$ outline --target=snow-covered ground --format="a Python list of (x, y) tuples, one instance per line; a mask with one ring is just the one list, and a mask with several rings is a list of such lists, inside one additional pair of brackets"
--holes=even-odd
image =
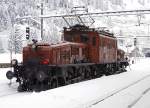
[[(10, 63), (11, 59), (11, 54), (9, 53), (3, 53), (1, 54), (0, 55), (0, 63)], [(12, 54), (12, 59), (17, 59), (19, 63), (20, 62), (22, 61), (22, 54)]]
[(140, 59), (136, 61), (136, 64), (131, 65), (130, 68), (128, 66), (128, 71), (120, 74), (108, 76), (104, 76), (100, 78), (95, 79), (74, 84), (45, 91), (38, 93), (32, 92), (34, 93), (18, 93), (16, 92), (17, 88), (17, 84), (12, 81), (14, 83), (10, 86), (8, 85), (9, 81), (6, 79), (5, 74), (8, 69), (0, 69), (0, 106), (3, 108), (11, 108), (9, 107), (18, 108), (26, 108), (30, 107), (39, 108), (133, 108), (150, 108), (150, 104), (149, 102), (150, 98), (150, 94), (149, 90), (150, 86), (150, 58), (145, 58), (147, 59)]

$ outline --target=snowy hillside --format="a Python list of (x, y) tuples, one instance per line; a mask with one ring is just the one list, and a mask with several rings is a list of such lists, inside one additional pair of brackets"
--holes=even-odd
[[(30, 16), (39, 16), (40, 14), (40, 6), (41, 0), (1, 0), (0, 3), (0, 13), (1, 11), (0, 18), (1, 18), (0, 23), (0, 52), (8, 52), (9, 49), (10, 51), (10, 47), (8, 43), (12, 43), (15, 46), (13, 43), (16, 41), (11, 39), (19, 35), (19, 40), (21, 40), (17, 43), (17, 47), (19, 44), (18, 50), (15, 52), (21, 52), (22, 47), (24, 43), (23, 42), (25, 38), (25, 33), (22, 32), (24, 32), (26, 27), (29, 26), (31, 27), (31, 32), (32, 38), (38, 38), (40, 41), (40, 20), (39, 18), (33, 19), (25, 19), (17, 21), (16, 22), (16, 17)], [(124, 10), (145, 9), (149, 9), (150, 1), (150, 0), (42, 0), (44, 3), (44, 14), (49, 14), (53, 15), (60, 14), (68, 14), (74, 6), (83, 6), (87, 7), (89, 12), (111, 11)], [(107, 27), (110, 31), (115, 33), (117, 35), (123, 35), (128, 37), (131, 35), (149, 35), (149, 33), (147, 29), (147, 25), (136, 26), (134, 25), (138, 25), (138, 20), (136, 16), (131, 16), (127, 18), (127, 17), (122, 16), (120, 17), (107, 17), (95, 18), (95, 22), (94, 26), (97, 27)], [(53, 18), (51, 19), (45, 19), (44, 22), (44, 41), (53, 42), (59, 41), (61, 37), (61, 32), (63, 27), (68, 25), (61, 19), (59, 18)], [(148, 17), (146, 16), (142, 16), (142, 20), (141, 18), (142, 23), (146, 23), (150, 21)], [(4, 31), (8, 31), (8, 32), (3, 35)], [(19, 25), (23, 26), (21, 27), (16, 27)], [(5, 40), (2, 43), (1, 40)], [(7, 42), (5, 41), (8, 40)], [(11, 40), (12, 42), (9, 41)]]

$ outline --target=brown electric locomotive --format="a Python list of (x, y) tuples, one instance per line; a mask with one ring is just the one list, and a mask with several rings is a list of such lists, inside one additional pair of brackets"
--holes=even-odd
[(90, 28), (86, 26), (77, 24), (68, 28), (64, 28), (63, 37), (62, 42), (55, 44), (40, 43), (33, 39), (33, 43), (23, 48), (23, 62), (18, 64), (17, 60), (12, 60), (12, 64), (14, 68), (14, 71), (8, 71), (6, 75), (8, 79), (13, 79), (11, 78), (16, 77), (19, 84), (18, 91), (34, 91), (32, 90), (39, 91), (54, 88), (65, 85), (74, 83), (99, 77), (103, 75), (110, 75), (118, 73), (125, 71), (125, 67), (127, 66), (127, 62), (124, 57), (124, 53), (120, 53), (123, 52), (117, 48), (117, 39), (114, 35), (103, 30), (97, 30), (93, 28)]

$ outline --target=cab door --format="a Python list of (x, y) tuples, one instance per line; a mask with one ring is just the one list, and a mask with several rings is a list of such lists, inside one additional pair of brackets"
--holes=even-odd
[(91, 34), (90, 39), (89, 53), (91, 60), (91, 62), (96, 63), (100, 62), (99, 61), (99, 37), (96, 33), (92, 33), (94, 34)]

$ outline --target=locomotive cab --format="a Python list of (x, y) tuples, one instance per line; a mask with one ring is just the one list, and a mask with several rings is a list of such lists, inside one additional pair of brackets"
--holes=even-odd
[(52, 49), (51, 46), (49, 44), (37, 43), (32, 43), (34, 44), (29, 44), (29, 45), (23, 48), (23, 64), (26, 65), (30, 65), (30, 64), (32, 65), (37, 64), (35, 65), (40, 64), (42, 65), (47, 64), (47, 65), (50, 64), (52, 62), (51, 59), (52, 54), (51, 56)]

